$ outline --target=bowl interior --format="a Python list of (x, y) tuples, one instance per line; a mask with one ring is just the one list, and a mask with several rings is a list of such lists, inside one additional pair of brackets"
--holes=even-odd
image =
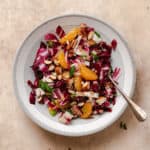
[(76, 26), (81, 23), (85, 23), (95, 28), (101, 35), (103, 39), (109, 43), (115, 38), (118, 42), (117, 50), (113, 52), (112, 57), (112, 64), (113, 68), (117, 67), (121, 68), (121, 74), (118, 82), (120, 86), (127, 94), (131, 96), (133, 92), (134, 86), (134, 78), (135, 80), (134, 68), (131, 57), (128, 51), (128, 47), (127, 47), (122, 39), (116, 31), (109, 26), (102, 22), (93, 18), (84, 16), (76, 15), (70, 15), (68, 16), (59, 17), (48, 21), (37, 27), (26, 39), (20, 48), (18, 52), (15, 60), (14, 69), (14, 83), (15, 91), (17, 95), (17, 98), (21, 104), (24, 110), (30, 118), (42, 127), (48, 130), (59, 134), (75, 136), (82, 135), (90, 134), (103, 129), (113, 123), (122, 113), (125, 109), (127, 105), (125, 101), (118, 94), (117, 98), (116, 103), (113, 107), (113, 111), (110, 113), (105, 113), (101, 115), (95, 116), (94, 118), (85, 120), (79, 119), (73, 120), (72, 124), (68, 126), (59, 123), (57, 117), (51, 117), (48, 112), (46, 106), (38, 104), (34, 105), (29, 104), (29, 100), (28, 100), (30, 89), (25, 82), (28, 80), (34, 80), (34, 75), (30, 67), (33, 63), (36, 52), (40, 44), (40, 41), (43, 40), (44, 35), (49, 32), (55, 32), (57, 25), (61, 25), (67, 33), (71, 28)]

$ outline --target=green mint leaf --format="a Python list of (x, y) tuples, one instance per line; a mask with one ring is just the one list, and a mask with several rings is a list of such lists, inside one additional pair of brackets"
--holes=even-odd
[(99, 38), (101, 38), (101, 35), (97, 32), (95, 31), (96, 36)]
[(71, 78), (74, 74), (75, 70), (75, 66), (72, 66), (70, 69), (70, 76)]
[(49, 83), (43, 82), (41, 79), (39, 82), (39, 87), (45, 91), (50, 92), (50, 94), (53, 90), (54, 89), (47, 84)]
[(93, 51), (92, 55), (94, 60), (97, 61), (99, 60), (99, 56), (95, 53)]
[(47, 41), (47, 46), (50, 48), (52, 48), (54, 43), (51, 41)]
[(49, 112), (51, 116), (55, 116), (57, 113), (57, 111), (53, 109), (50, 109), (49, 107)]
[(93, 56), (93, 57), (95, 61), (98, 61), (99, 59), (100, 58), (96, 55)]

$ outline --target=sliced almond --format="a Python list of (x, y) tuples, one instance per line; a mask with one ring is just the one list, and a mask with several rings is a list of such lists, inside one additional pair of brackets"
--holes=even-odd
[(72, 101), (70, 105), (72, 106), (77, 104), (76, 100), (75, 102), (74, 100), (73, 103)]
[(91, 39), (92, 40), (88, 40), (89, 47), (90, 46), (91, 46), (97, 43), (95, 41)]
[(48, 65), (52, 63), (53, 62), (49, 60), (45, 60), (44, 63)]
[(54, 81), (53, 80), (49, 78), (51, 77), (47, 76), (45, 78), (45, 75), (42, 79), (42, 81), (50, 83)]
[(70, 77), (70, 75), (68, 71), (65, 71), (62, 75), (63, 79), (69, 79)]
[(50, 83), (54, 81), (53, 80), (49, 78), (46, 78), (46, 82)]
[(56, 73), (54, 72), (50, 75), (50, 79), (55, 80), (56, 80), (57, 76), (56, 78)]
[(54, 59), (54, 63), (55, 65), (59, 65), (59, 61), (56, 59)]
[(55, 66), (55, 71), (57, 74), (61, 74), (62, 72), (62, 68), (58, 66), (56, 68)]
[(84, 104), (84, 102), (81, 102), (77, 104), (79, 105), (77, 106), (82, 107)]
[(58, 75), (57, 78), (59, 80), (63, 79), (62, 78), (62, 75)]
[(73, 86), (73, 82), (74, 82), (73, 78), (72, 78), (68, 80), (68, 88), (71, 88)]
[(96, 100), (96, 102), (97, 104), (101, 105), (106, 101), (106, 97), (102, 96), (100, 97)]
[(88, 81), (87, 81), (83, 83), (82, 81), (82, 90), (89, 90), (90, 86), (90, 82)]
[(92, 32), (91, 30), (88, 35), (88, 40), (91, 40), (93, 38), (94, 34), (93, 30)]
[(49, 71), (53, 71), (55, 67), (54, 65), (50, 65), (48, 69)]

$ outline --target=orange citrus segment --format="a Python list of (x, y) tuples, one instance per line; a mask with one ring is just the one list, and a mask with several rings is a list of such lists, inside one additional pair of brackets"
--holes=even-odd
[(86, 80), (97, 80), (98, 77), (96, 73), (91, 70), (87, 67), (83, 65), (81, 65), (80, 69), (81, 77)]
[(92, 112), (92, 103), (90, 102), (86, 102), (82, 108), (83, 115), (82, 113), (81, 118), (89, 118)]
[(56, 57), (60, 65), (65, 69), (69, 68), (68, 67), (68, 65), (65, 59), (65, 56), (64, 51), (60, 50), (60, 52), (59, 50)]
[(76, 76), (74, 79), (74, 86), (77, 91), (81, 91), (81, 77), (80, 76)]
[(78, 26), (77, 28), (73, 28), (70, 32), (67, 33), (69, 34), (67, 34), (63, 37), (60, 39), (60, 43), (63, 44), (67, 41), (70, 41), (74, 39), (80, 32), (80, 28)]

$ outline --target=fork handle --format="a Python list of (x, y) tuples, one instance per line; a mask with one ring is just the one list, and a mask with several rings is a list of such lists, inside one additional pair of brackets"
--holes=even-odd
[(129, 98), (121, 89), (115, 82), (111, 77), (109, 77), (110, 79), (117, 89), (121, 94), (127, 102), (132, 110), (135, 116), (139, 121), (143, 121), (146, 120), (147, 116), (146, 112), (133, 101), (131, 101), (133, 100)]

